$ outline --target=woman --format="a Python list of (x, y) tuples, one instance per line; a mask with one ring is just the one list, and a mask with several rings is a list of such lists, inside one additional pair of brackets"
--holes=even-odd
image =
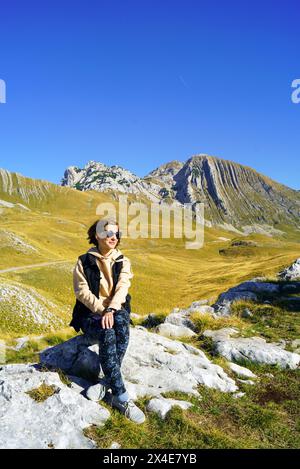
[[(96, 246), (87, 251), (85, 255), (79, 257), (73, 272), (73, 281), (76, 303), (73, 313), (73, 318), (70, 324), (78, 333), (80, 329), (86, 334), (99, 342), (99, 360), (105, 377), (106, 385), (99, 383), (89, 388), (86, 396), (98, 400), (103, 398), (111, 405), (117, 408), (128, 418), (137, 423), (144, 423), (145, 415), (134, 403), (129, 397), (124, 384), (121, 373), (121, 366), (129, 341), (130, 305), (130, 297), (128, 290), (131, 284), (130, 280), (133, 276), (129, 259), (123, 255), (117, 247), (120, 242), (119, 224), (113, 219), (96, 221), (88, 230), (88, 242)], [(111, 388), (112, 393), (107, 393), (108, 388)]]

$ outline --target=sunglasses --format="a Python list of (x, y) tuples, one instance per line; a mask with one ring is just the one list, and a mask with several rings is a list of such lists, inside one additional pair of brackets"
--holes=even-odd
[(116, 235), (116, 238), (119, 240), (121, 237), (122, 232), (119, 231), (115, 232), (111, 230), (107, 230), (109, 231), (104, 231), (104, 234), (105, 232), (107, 238), (109, 238), (113, 236), (114, 235)]

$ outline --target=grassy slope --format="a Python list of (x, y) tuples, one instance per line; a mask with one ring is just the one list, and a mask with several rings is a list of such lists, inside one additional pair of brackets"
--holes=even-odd
[[(287, 226), (288, 233), (277, 239), (255, 234), (241, 238), (256, 241), (257, 247), (230, 247), (230, 241), (218, 240), (219, 236), (239, 240), (238, 234), (220, 229), (205, 227), (204, 246), (200, 250), (185, 249), (185, 239), (138, 239), (124, 238), (119, 248), (131, 259), (134, 276), (131, 288), (133, 311), (144, 313), (153, 312), (166, 314), (174, 307), (186, 307), (193, 301), (203, 298), (215, 299), (219, 293), (242, 281), (255, 276), (266, 275), (271, 276), (299, 256), (299, 245), (296, 232)], [(24, 252), (14, 246), (0, 246), (0, 268), (28, 265), (41, 262), (64, 260), (64, 264), (22, 270), (0, 274), (2, 281), (11, 281), (34, 288), (46, 297), (60, 305), (65, 305), (70, 315), (74, 299), (72, 288), (72, 270), (78, 255), (85, 252), (90, 247), (86, 240), (86, 230), (97, 219), (96, 208), (99, 203), (108, 202), (118, 207), (112, 195), (93, 191), (82, 192), (48, 183), (45, 187), (44, 181), (34, 181), (35, 187), (40, 183), (38, 197), (32, 195), (32, 180), (27, 178), (17, 179), (13, 176), (16, 191), (9, 195), (0, 188), (0, 198), (15, 203), (22, 203), (31, 208), (30, 212), (15, 208), (2, 208), (0, 215), (2, 229), (14, 234), (35, 248), (37, 252)], [(25, 195), (22, 199), (16, 190), (21, 188)], [(225, 254), (220, 254), (219, 249), (225, 249)], [(129, 195), (128, 200), (133, 201), (133, 197)]]

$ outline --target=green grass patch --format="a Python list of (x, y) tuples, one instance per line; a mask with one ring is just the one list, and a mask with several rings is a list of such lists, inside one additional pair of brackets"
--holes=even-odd
[[(49, 333), (45, 335), (40, 339), (29, 338), (28, 342), (19, 350), (6, 349), (6, 363), (39, 363), (39, 352), (51, 346), (54, 346), (64, 342), (70, 339), (76, 335), (74, 331), (70, 328), (53, 333)], [(14, 345), (14, 340), (5, 338), (5, 342), (9, 345)]]
[(54, 385), (47, 385), (44, 381), (38, 388), (32, 389), (26, 393), (37, 402), (42, 402), (44, 401), (53, 395), (57, 392), (57, 387)]
[(138, 399), (137, 403), (146, 415), (146, 422), (141, 425), (136, 425), (128, 420), (116, 410), (104, 404), (111, 412), (111, 417), (102, 428), (94, 426), (86, 430), (86, 435), (95, 440), (99, 448), (109, 448), (112, 442), (116, 441), (124, 448), (212, 448), (216, 449), (239, 448), (300, 448), (300, 415), (299, 411), (300, 393), (300, 372), (293, 370), (283, 371), (275, 367), (254, 365), (253, 369), (260, 378), (259, 384), (247, 387), (247, 393), (244, 397), (236, 399), (230, 394), (211, 389), (203, 386), (199, 386), (200, 397), (178, 392), (166, 392), (162, 396), (182, 400), (186, 400), (192, 403), (192, 407), (185, 411), (177, 407), (171, 408), (164, 421), (156, 414), (147, 411), (148, 396)]
[(195, 312), (191, 314), (190, 318), (194, 323), (197, 329), (198, 333), (202, 333), (208, 329), (215, 330), (227, 327), (241, 329), (245, 326), (244, 322), (240, 317), (232, 315), (233, 316), (215, 318), (210, 315), (212, 314), (206, 313)]
[(260, 335), (268, 341), (277, 341), (281, 339), (290, 341), (299, 338), (300, 334), (300, 315), (294, 312), (288, 311), (275, 305), (261, 304), (249, 301), (244, 301), (240, 300), (233, 303), (231, 309), (233, 317), (235, 316), (240, 319), (246, 307), (252, 312), (252, 316), (247, 318), (243, 318), (241, 323), (243, 336), (250, 337), (254, 335)]

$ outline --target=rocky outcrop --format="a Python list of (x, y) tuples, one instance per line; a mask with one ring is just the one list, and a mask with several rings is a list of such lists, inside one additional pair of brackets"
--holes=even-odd
[(162, 324), (158, 325), (155, 331), (156, 332), (161, 335), (172, 338), (191, 337), (196, 336), (196, 333), (191, 330), (191, 328), (181, 325), (176, 325), (169, 323), (164, 323)]
[(212, 300), (205, 299), (203, 300), (197, 300), (192, 302), (188, 308), (174, 308), (170, 314), (166, 318), (165, 322), (176, 323), (174, 318), (182, 318), (183, 324), (193, 329), (194, 325), (190, 319), (191, 314), (195, 313), (206, 314), (214, 314), (214, 310), (208, 303)]
[[(52, 187), (60, 187), (47, 181), (40, 180), (27, 178), (22, 175), (18, 173), (13, 173), (1, 168), (0, 169), (0, 191), (14, 198), (20, 198), (28, 204), (33, 200), (41, 200), (45, 199), (49, 197), (49, 192)], [(22, 204), (23, 208), (25, 206)], [(25, 207), (25, 209), (29, 207)]]
[(159, 193), (161, 187), (150, 182), (145, 181), (134, 174), (118, 165), (110, 166), (90, 160), (83, 169), (73, 166), (68, 167), (61, 182), (62, 185), (72, 187), (82, 191), (93, 190), (101, 192), (117, 192), (131, 194), (142, 195), (146, 196), (150, 200), (159, 202), (160, 198)]
[(213, 308), (207, 304), (209, 300), (203, 300), (194, 301), (188, 308), (174, 308), (169, 315), (167, 315), (163, 323), (157, 325), (157, 319), (155, 314), (151, 313), (144, 320), (143, 325), (150, 328), (153, 327), (155, 332), (166, 337), (175, 338), (196, 336), (197, 329), (191, 318), (191, 314), (196, 312), (200, 314), (209, 314), (215, 318), (219, 317), (215, 313)]
[[(300, 312), (300, 297), (294, 296), (300, 293), (300, 281), (295, 281), (296, 278), (300, 278), (300, 257), (290, 266), (278, 273), (279, 280), (274, 282), (265, 282), (263, 278), (258, 277), (235, 286), (220, 294), (216, 301), (212, 306), (214, 313), (213, 317), (228, 316), (231, 314), (231, 306), (234, 301), (241, 300), (259, 302), (268, 304), (277, 303), (278, 305), (282, 304), (286, 309)], [(241, 315), (244, 318), (250, 318), (254, 314), (246, 307)]]
[(65, 313), (67, 307), (60, 307), (39, 293), (36, 289), (21, 285), (16, 282), (10, 281), (6, 281), (0, 284), (0, 317), (11, 322), (10, 329), (14, 331), (30, 332), (35, 331), (48, 331), (57, 329), (64, 326), (65, 323), (60, 316)]
[(62, 184), (82, 190), (114, 191), (146, 196), (153, 201), (181, 204), (190, 203), (195, 209), (200, 202), (204, 203), (205, 221), (206, 226), (219, 225), (225, 229), (229, 227), (235, 231), (238, 227), (245, 234), (256, 232), (271, 236), (276, 235), (281, 235), (282, 231), (276, 229), (276, 224), (285, 223), (298, 227), (298, 222), (300, 214), (300, 192), (278, 183), (250, 168), (234, 162), (204, 154), (199, 154), (190, 158), (184, 163), (175, 160), (160, 166), (142, 178), (137, 177), (133, 173), (118, 166), (110, 166), (90, 160), (83, 169), (71, 165), (65, 172)]
[(241, 366), (231, 362), (228, 362), (228, 365), (231, 371), (236, 374), (239, 378), (252, 378), (254, 379), (258, 377), (252, 372), (252, 371), (247, 368)]
[(292, 265), (284, 269), (283, 271), (279, 272), (278, 277), (283, 280), (293, 280), (300, 279), (300, 258), (297, 258), (292, 264)]
[(166, 415), (172, 407), (177, 406), (178, 406), (184, 410), (185, 410), (192, 406), (192, 404), (191, 403), (186, 401), (167, 398), (161, 397), (157, 398), (155, 398), (151, 399), (147, 405), (147, 409), (148, 411), (157, 413), (162, 419), (165, 419)]
[(284, 350), (282, 344), (274, 343), (268, 343), (263, 338), (257, 337), (246, 338), (238, 337), (231, 338), (232, 335), (238, 335), (237, 329), (227, 328), (216, 330), (217, 331), (207, 330), (203, 333), (203, 335), (212, 339), (214, 346), (214, 351), (228, 360), (238, 361), (241, 360), (262, 364), (277, 365), (283, 369), (287, 368), (294, 369), (298, 368), (300, 363), (300, 355)]
[(0, 242), (1, 248), (9, 248), (14, 249), (15, 252), (18, 252), (26, 254), (31, 254), (38, 253), (38, 249), (24, 240), (21, 236), (16, 234), (10, 230), (4, 229), (0, 229)]
[(204, 203), (205, 216), (215, 224), (224, 222), (237, 226), (261, 224), (273, 225), (279, 222), (293, 223), (297, 227), (300, 213), (300, 198), (298, 192), (274, 181), (250, 168), (234, 162), (202, 154), (190, 157), (174, 177), (176, 198), (179, 202), (196, 204), (200, 202)]
[(235, 301), (239, 300), (254, 301), (258, 301), (260, 295), (275, 296), (279, 294), (280, 290), (280, 286), (275, 283), (263, 282), (259, 282), (254, 280), (250, 280), (242, 283), (220, 294), (215, 304), (212, 305), (216, 315), (219, 316), (227, 316), (231, 314), (231, 304)]
[(4, 200), (0, 200), (0, 210), (2, 210), (1, 207), (17, 209), (19, 209), (23, 211), (32, 211), (28, 207), (20, 203), (14, 203), (8, 202)]
[[(32, 448), (39, 449), (57, 448), (55, 449), (95, 448), (94, 442), (83, 435), (82, 430), (93, 424), (102, 426), (110, 416), (109, 411), (100, 405), (86, 399), (77, 390), (62, 383), (57, 372), (41, 372), (36, 365), (28, 364), (6, 365), (0, 368), (0, 448), (11, 449), (28, 449)], [(54, 387), (55, 392), (43, 401), (39, 403), (31, 397), (28, 392), (38, 388), (43, 384)]]
[[(197, 385), (201, 384), (225, 392), (233, 392), (237, 390), (236, 383), (224, 371), (221, 367), (212, 363), (201, 350), (184, 343), (172, 340), (147, 331), (142, 327), (138, 326), (130, 329), (130, 342), (122, 366), (122, 370), (128, 391), (133, 399), (147, 395), (155, 397), (164, 392), (177, 391), (198, 395)], [(41, 363), (48, 367), (60, 368), (68, 374), (78, 376), (94, 382), (103, 376), (99, 365), (97, 344), (90, 344), (84, 336), (78, 336), (62, 344), (46, 350), (40, 354)]]
[(159, 187), (158, 194), (162, 199), (172, 201), (177, 200), (176, 197), (175, 184), (174, 177), (183, 166), (185, 163), (175, 160), (159, 166), (159, 167), (152, 171), (146, 176), (144, 177), (144, 181), (149, 182)]

